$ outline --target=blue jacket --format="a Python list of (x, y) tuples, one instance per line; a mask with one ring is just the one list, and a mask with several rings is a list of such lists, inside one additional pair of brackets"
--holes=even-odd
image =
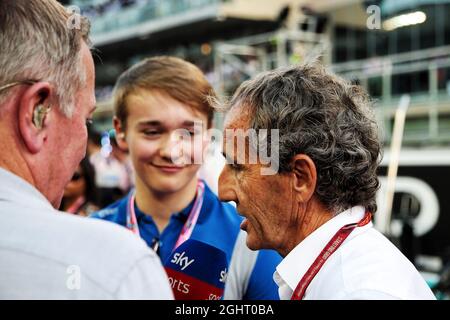
[[(247, 300), (255, 300), (259, 299), (274, 300), (279, 300), (278, 289), (273, 279), (273, 274), (277, 265), (281, 262), (281, 256), (273, 250), (266, 250), (252, 251), (246, 247), (246, 233), (240, 230), (240, 224), (243, 218), (237, 214), (236, 210), (232, 205), (220, 201), (205, 183), (205, 191), (203, 205), (196, 225), (190, 238), (207, 243), (220, 249), (226, 253), (229, 263), (227, 281), (225, 286), (224, 299)], [(150, 246), (157, 239), (160, 243), (159, 253), (163, 263), (169, 257), (192, 207), (193, 202), (180, 212), (172, 215), (169, 224), (160, 234), (152, 218), (142, 212), (135, 206), (135, 211), (141, 237)], [(125, 226), (127, 205), (130, 194), (128, 196), (97, 212), (93, 213), (91, 217), (110, 221)]]

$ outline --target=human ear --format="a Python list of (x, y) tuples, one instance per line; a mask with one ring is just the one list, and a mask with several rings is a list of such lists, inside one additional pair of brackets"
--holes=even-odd
[(293, 175), (293, 187), (296, 199), (300, 203), (305, 203), (309, 201), (313, 195), (315, 191), (317, 180), (317, 172), (315, 164), (312, 159), (308, 156), (304, 154), (298, 154), (293, 157), (291, 164), (292, 171)]
[(32, 154), (36, 154), (41, 150), (48, 135), (48, 130), (51, 120), (49, 113), (51, 108), (50, 98), (53, 90), (50, 84), (46, 82), (39, 82), (30, 86), (19, 99), (19, 109), (18, 116), (19, 132), (26, 147)]
[(121, 120), (116, 117), (113, 118), (113, 123), (115, 130), (115, 138), (119, 149), (125, 152), (128, 152), (128, 144), (126, 140), (125, 128)]

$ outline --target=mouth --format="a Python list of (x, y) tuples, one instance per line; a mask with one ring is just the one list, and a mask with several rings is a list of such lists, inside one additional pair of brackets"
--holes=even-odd
[(167, 165), (161, 165), (151, 164), (159, 170), (165, 173), (175, 173), (180, 172), (183, 168), (184, 170), (185, 166), (181, 166)]
[(238, 215), (244, 218), (240, 225), (240, 229), (242, 229), (242, 230), (247, 232), (248, 222), (249, 224), (248, 220), (244, 214), (238, 210), (238, 208), (236, 207)]
[(240, 229), (246, 232), (247, 232), (248, 222), (248, 221), (245, 217), (244, 219), (241, 223), (240, 225)]

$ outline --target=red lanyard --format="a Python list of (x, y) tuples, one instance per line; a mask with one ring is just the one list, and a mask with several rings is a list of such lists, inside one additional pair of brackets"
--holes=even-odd
[(356, 227), (361, 227), (367, 225), (371, 220), (372, 216), (370, 212), (366, 212), (364, 217), (357, 223), (348, 224), (342, 227), (333, 237), (327, 244), (310, 267), (298, 284), (290, 300), (302, 300), (304, 296), (305, 292), (309, 285), (316, 275), (320, 270), (328, 258), (336, 251), (345, 240)]
[[(196, 224), (203, 204), (205, 185), (203, 181), (199, 180), (197, 184), (197, 189), (196, 198), (194, 202), (193, 206), (185, 223), (181, 231), (174, 248), (175, 249), (190, 237)], [(134, 191), (130, 196), (128, 200), (127, 207), (127, 214), (126, 227), (134, 233), (139, 236), (140, 236), (136, 215), (134, 207), (135, 197)]]

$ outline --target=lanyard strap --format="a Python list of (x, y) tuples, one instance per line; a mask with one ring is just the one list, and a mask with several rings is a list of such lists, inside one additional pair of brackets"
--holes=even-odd
[[(203, 181), (199, 180), (197, 184), (197, 188), (196, 197), (193, 206), (185, 223), (181, 231), (174, 248), (175, 249), (184, 242), (189, 239), (197, 222), (201, 209), (203, 204), (204, 196), (205, 185)], [(128, 200), (127, 207), (126, 227), (136, 235), (140, 236), (139, 227), (137, 221), (134, 205), (135, 201), (135, 191), (133, 191)]]
[(126, 220), (126, 227), (135, 234), (140, 237), (139, 227), (138, 227), (136, 215), (134, 206), (135, 200), (135, 191), (134, 189), (129, 197), (127, 205)]
[(187, 240), (189, 239), (197, 222), (203, 204), (204, 196), (204, 192), (205, 186), (203, 181), (199, 180), (197, 186), (197, 193), (196, 198), (190, 213), (182, 229), (175, 245), (173, 249), (175, 249)]
[(85, 198), (84, 196), (80, 196), (67, 210), (65, 210), (66, 212), (74, 214), (77, 214), (79, 209), (80, 209), (85, 202)]
[(333, 237), (327, 244), (302, 278), (298, 284), (290, 300), (302, 300), (307, 289), (309, 285), (316, 275), (320, 270), (326, 261), (341, 245), (350, 234), (356, 227), (361, 227), (367, 225), (371, 220), (372, 216), (370, 212), (366, 212), (364, 217), (357, 223), (348, 224), (342, 227)]

